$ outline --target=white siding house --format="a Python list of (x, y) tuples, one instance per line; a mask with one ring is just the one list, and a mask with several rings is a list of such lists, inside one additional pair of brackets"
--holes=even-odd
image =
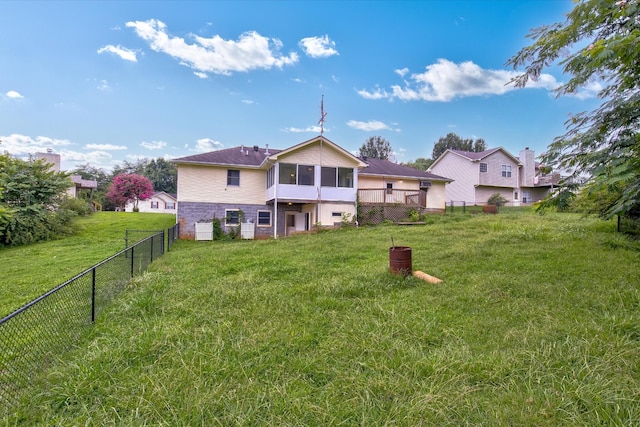
[[(165, 213), (176, 214), (177, 210), (177, 199), (175, 195), (164, 192), (156, 192), (150, 199), (139, 201), (138, 206), (139, 212), (160, 213)], [(125, 207), (125, 212), (133, 212), (134, 202), (129, 202)]]
[(507, 200), (509, 205), (517, 205), (539, 201), (545, 197), (558, 184), (559, 176), (544, 176), (539, 173), (539, 168), (535, 161), (535, 154), (533, 150), (526, 148), (520, 152), (517, 158), (501, 147), (479, 152), (470, 152), (448, 149), (430, 166), (429, 171), (434, 173), (452, 178), (453, 182), (446, 187), (446, 202), (464, 202), (468, 204), (486, 204), (488, 200), (493, 194), (498, 193)]

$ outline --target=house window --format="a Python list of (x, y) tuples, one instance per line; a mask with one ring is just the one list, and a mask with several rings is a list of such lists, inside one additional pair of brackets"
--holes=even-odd
[(332, 212), (332, 217), (340, 217), (341, 219), (342, 215), (342, 212)]
[(240, 171), (238, 170), (232, 170), (230, 168), (227, 172), (227, 185), (230, 186), (239, 186), (240, 184)]
[(354, 184), (353, 175), (353, 168), (338, 168), (338, 187), (353, 188)]
[(271, 226), (271, 211), (258, 211), (257, 214), (257, 225), (260, 226)]
[(225, 225), (238, 225), (240, 222), (240, 212), (237, 208), (236, 210), (225, 210)]
[(519, 195), (518, 191), (515, 191), (514, 194), (514, 200), (518, 200)]
[(151, 208), (154, 209), (158, 209), (159, 207), (159, 202), (157, 201), (151, 201)]
[(166, 205), (166, 209), (173, 210), (175, 210), (175, 203), (173, 202), (167, 202)]
[(303, 185), (314, 186), (314, 172), (315, 168), (311, 165), (298, 165), (298, 185)]
[(296, 168), (296, 164), (281, 163), (279, 166), (279, 184), (297, 184)]
[(267, 172), (267, 178), (266, 183), (267, 189), (272, 187), (273, 186), (275, 182), (274, 177), (275, 179), (275, 168), (273, 165)]
[(505, 177), (510, 178), (511, 176), (511, 165), (502, 165), (502, 177)]
[(386, 184), (386, 194), (390, 195), (393, 194), (393, 183), (389, 182), (387, 183)]
[(488, 169), (488, 167), (487, 163), (480, 163), (480, 172), (482, 173), (486, 173)]
[(334, 167), (321, 167), (321, 186), (326, 187), (337, 187), (337, 169)]

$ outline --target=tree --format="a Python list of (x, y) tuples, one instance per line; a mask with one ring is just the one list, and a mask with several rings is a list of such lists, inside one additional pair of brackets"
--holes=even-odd
[(414, 161), (411, 161), (407, 162), (406, 166), (407, 166), (424, 171), (426, 171), (431, 165), (434, 161), (433, 159), (429, 159), (420, 157), (422, 158), (418, 158)]
[(175, 194), (177, 190), (177, 172), (174, 164), (169, 162), (162, 158), (149, 160), (145, 165), (143, 175), (147, 177), (152, 183), (155, 191), (163, 191), (170, 194)]
[(379, 136), (374, 136), (367, 139), (365, 143), (360, 147), (359, 152), (359, 156), (363, 158), (365, 157), (385, 160), (389, 159), (389, 157), (393, 152), (390, 143), (385, 139)]
[(540, 160), (546, 164), (572, 173), (571, 179), (564, 180), (564, 185), (571, 185), (574, 180), (584, 174), (589, 176), (586, 191), (616, 194), (612, 203), (605, 203), (599, 213), (605, 218), (637, 211), (640, 198), (640, 64), (640, 24), (638, 2), (631, 0), (583, 0), (576, 4), (563, 23), (557, 23), (533, 29), (528, 36), (535, 42), (521, 50), (506, 63), (517, 69), (524, 66), (524, 72), (511, 81), (518, 87), (525, 87), (528, 81), (540, 78), (544, 69), (557, 63), (571, 78), (556, 89), (556, 96), (575, 94), (589, 87), (600, 86), (598, 97), (602, 100), (598, 108), (574, 115), (566, 123), (567, 130), (565, 134), (554, 139)]
[(48, 239), (72, 231), (69, 227), (75, 214), (60, 207), (67, 189), (72, 185), (68, 174), (50, 170), (49, 165), (42, 160), (34, 160), (24, 161), (5, 154), (0, 156), (0, 227), (0, 245), (20, 245)]
[(449, 133), (444, 137), (440, 137), (438, 141), (434, 145), (432, 153), (432, 158), (434, 161), (444, 153), (448, 149), (452, 149), (473, 152), (480, 152), (486, 150), (487, 148), (485, 141), (481, 138), (473, 139), (463, 139), (458, 135), (454, 133)]
[(153, 193), (153, 187), (151, 181), (147, 178), (137, 174), (121, 174), (114, 177), (111, 185), (106, 195), (116, 206), (123, 208), (128, 202), (134, 202), (134, 211), (138, 210), (138, 201), (142, 200), (146, 200), (152, 197)]

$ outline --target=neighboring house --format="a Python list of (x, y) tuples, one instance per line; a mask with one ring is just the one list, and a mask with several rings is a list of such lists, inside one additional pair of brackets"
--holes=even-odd
[[(81, 191), (89, 191), (89, 201), (93, 204), (93, 191), (97, 189), (97, 181), (93, 180), (85, 180), (79, 175), (70, 175), (71, 184), (66, 192), (69, 197), (77, 198)], [(54, 154), (50, 148), (46, 153), (36, 153), (34, 158), (43, 159), (46, 163), (50, 164), (50, 170), (56, 172), (60, 172), (61, 164), (61, 158), (60, 154)]]
[(180, 238), (195, 238), (195, 224), (199, 222), (211, 222), (214, 217), (220, 219), (224, 228), (237, 227), (243, 222), (255, 224), (255, 237), (285, 236), (295, 232), (311, 230), (314, 225), (329, 226), (341, 221), (343, 216), (355, 216), (358, 184), (358, 170), (367, 166), (365, 162), (324, 137), (319, 136), (284, 150), (243, 146), (173, 159), (177, 169), (178, 207), (177, 219), (180, 224)]
[(498, 147), (480, 152), (471, 152), (448, 149), (430, 166), (429, 172), (449, 177), (455, 180), (446, 186), (446, 202), (465, 202), (469, 204), (486, 204), (491, 195), (498, 193), (507, 200), (509, 205), (515, 205), (526, 204), (538, 201), (546, 197), (553, 188), (557, 186), (560, 179), (560, 174), (545, 175), (540, 173), (539, 166), (535, 161), (535, 152), (527, 147), (519, 152), (519, 157), (514, 156), (502, 147)]
[[(175, 194), (170, 194), (162, 191), (160, 192), (155, 192), (150, 199), (138, 201), (138, 206), (139, 212), (164, 213), (177, 214), (177, 198)], [(125, 207), (125, 212), (133, 212), (134, 202), (129, 202)]]
[(396, 216), (405, 214), (408, 207), (413, 207), (420, 212), (431, 211), (444, 212), (446, 207), (445, 190), (445, 185), (450, 185), (451, 179), (385, 160), (364, 158), (367, 167), (359, 171), (358, 184), (358, 196), (361, 207), (364, 214), (375, 206), (384, 207), (395, 206), (401, 211)]

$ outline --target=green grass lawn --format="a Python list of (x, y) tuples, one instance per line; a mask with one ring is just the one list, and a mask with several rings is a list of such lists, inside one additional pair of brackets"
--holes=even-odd
[[(568, 214), (537, 215), (529, 211), (504, 209), (497, 215), (437, 215), (426, 225), (346, 229), (265, 241), (198, 242), (180, 241), (129, 288), (110, 309), (105, 310), (87, 340), (57, 364), (6, 423), (24, 425), (164, 425), (168, 426), (255, 425), (426, 425), (515, 425), (520, 426), (635, 425), (640, 418), (640, 245), (614, 232), (615, 224)], [(445, 280), (437, 285), (388, 273), (388, 251), (392, 236), (396, 245), (412, 246), (414, 268)]]
[[(106, 258), (125, 248), (125, 233), (126, 229), (137, 230), (165, 230), (175, 224), (175, 215), (146, 213), (106, 212), (98, 212), (90, 216), (78, 218), (77, 222), (79, 230), (77, 234), (56, 240), (12, 248), (0, 248), (0, 318)], [(135, 236), (140, 238), (141, 234)]]

